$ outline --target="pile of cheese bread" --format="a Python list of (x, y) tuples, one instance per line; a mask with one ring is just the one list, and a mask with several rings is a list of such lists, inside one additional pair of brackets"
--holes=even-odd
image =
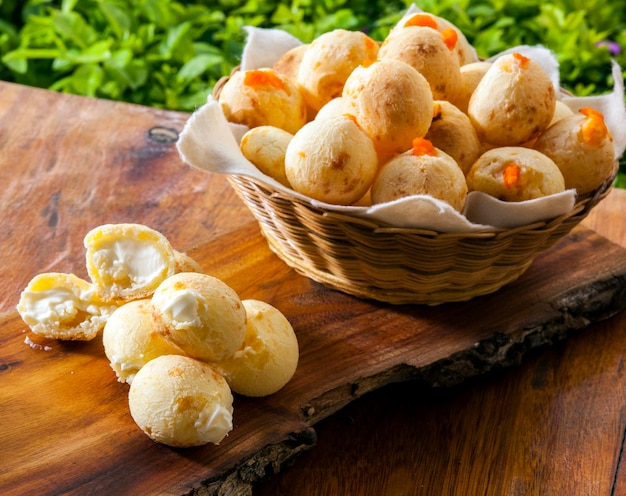
[(504, 201), (519, 202), (574, 189), (579, 196), (594, 190), (614, 174), (616, 160), (612, 137), (601, 113), (588, 107), (575, 112), (559, 100), (558, 90), (540, 63), (521, 53), (507, 53), (490, 62), (479, 60), (464, 34), (444, 18), (422, 12), (407, 16), (379, 43), (362, 32), (337, 29), (286, 52), (273, 66), (234, 72), (216, 95), (227, 121), (249, 127), (239, 145), (244, 156), (265, 174), (297, 192), (316, 200), (338, 205), (374, 205), (413, 195), (430, 195), (462, 212), (468, 192), (480, 191)]

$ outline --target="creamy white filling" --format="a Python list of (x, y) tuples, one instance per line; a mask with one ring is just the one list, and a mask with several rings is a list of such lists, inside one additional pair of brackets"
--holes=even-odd
[(127, 371), (132, 370), (136, 371), (141, 368), (145, 364), (145, 360), (143, 360), (143, 355), (140, 355), (137, 360), (130, 359), (127, 357), (121, 357), (117, 355), (113, 355), (110, 361), (112, 366), (121, 371)]
[(163, 274), (167, 269), (167, 263), (157, 246), (134, 239), (125, 238), (110, 241), (102, 246), (94, 257), (95, 262), (101, 272), (105, 273), (115, 281), (125, 285), (129, 282), (138, 285), (148, 285)]
[(218, 405), (213, 409), (203, 409), (200, 413), (198, 418), (195, 422), (194, 426), (200, 434), (202, 438), (208, 439), (212, 443), (217, 444), (233, 429), (232, 418), (232, 413), (222, 405)]
[(202, 299), (201, 295), (191, 289), (177, 290), (170, 298), (162, 303), (161, 307), (161, 311), (170, 317), (175, 327), (188, 327), (201, 325), (201, 320), (199, 315), (200, 303)]
[(232, 358), (236, 360), (252, 360), (252, 358), (259, 353), (253, 346), (248, 345), (243, 348), (235, 352)]
[(87, 311), (87, 307), (71, 290), (64, 288), (56, 288), (48, 290), (24, 293), (22, 297), (24, 313), (23, 317), (32, 319), (38, 322), (51, 322), (58, 323), (73, 320), (79, 311)]
[(125, 382), (130, 385), (136, 374), (145, 364), (144, 355), (140, 354), (138, 358), (134, 360), (131, 358), (118, 355), (113, 355), (110, 360), (110, 366), (115, 372), (120, 382)]

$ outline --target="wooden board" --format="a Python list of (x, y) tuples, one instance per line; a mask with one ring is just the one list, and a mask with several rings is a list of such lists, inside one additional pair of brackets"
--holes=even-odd
[[(282, 310), (293, 324), (299, 339), (301, 358), (295, 377), (285, 388), (271, 397), (258, 399), (235, 398), (234, 430), (221, 445), (181, 450), (154, 444), (135, 426), (127, 410), (127, 385), (117, 383), (104, 355), (100, 339), (87, 343), (63, 343), (33, 338), (14, 311), (5, 312), (0, 319), (0, 494), (249, 494), (251, 484), (315, 444), (314, 424), (358, 397), (391, 382), (413, 379), (436, 385), (450, 385), (493, 368), (517, 363), (527, 350), (564, 338), (569, 332), (608, 317), (626, 306), (626, 250), (581, 226), (539, 258), (520, 279), (496, 293), (467, 302), (434, 307), (390, 305), (358, 299), (323, 287), (292, 271), (271, 252), (253, 222), (189, 251), (208, 272), (228, 282), (242, 297), (265, 300)], [(27, 336), (43, 348), (28, 346)]]
[[(617, 482), (616, 495), (626, 479), (619, 456), (623, 437), (623, 315), (590, 328), (584, 327), (624, 307), (624, 251), (590, 231), (578, 230), (539, 259), (522, 279), (497, 294), (469, 302), (436, 308), (396, 307), (362, 301), (327, 290), (294, 273), (269, 252), (250, 215), (222, 177), (191, 169), (181, 164), (172, 139), (186, 122), (187, 114), (62, 94), (0, 82), (0, 245), (3, 255), (0, 279), (0, 494), (216, 494), (248, 494), (252, 482), (281, 467), (281, 462), (308, 449), (295, 476), (302, 479), (298, 486), (284, 481), (282, 494), (349, 494), (373, 490), (363, 472), (375, 473), (382, 493), (424, 494), (406, 486), (424, 475), (395, 462), (409, 452), (436, 483), (428, 494), (503, 494), (507, 484), (538, 475), (534, 467), (558, 464), (558, 471), (542, 469), (543, 490), (525, 492), (570, 494), (596, 491)], [(31, 336), (13, 310), (20, 291), (35, 273), (52, 270), (75, 271), (84, 276), (82, 239), (88, 228), (108, 222), (142, 222), (163, 232), (179, 250), (191, 250), (207, 269), (226, 280), (245, 296), (268, 300), (287, 313), (297, 329), (303, 355), (295, 380), (276, 396), (263, 400), (236, 399), (235, 429), (221, 446), (176, 451), (150, 442), (135, 426), (127, 411), (126, 386), (116, 382), (98, 341), (86, 344), (47, 342), (51, 349), (32, 349), (24, 340)], [(324, 470), (332, 461), (317, 462), (329, 452), (319, 445), (311, 449), (322, 419), (359, 396), (390, 381), (412, 378), (431, 384), (452, 384), (472, 374), (518, 362), (525, 351), (568, 335), (562, 366), (545, 363), (552, 352), (542, 349), (540, 362), (500, 375), (499, 387), (489, 389), (489, 380), (466, 381), (467, 393), (432, 413), (430, 441), (445, 437), (436, 450), (426, 442), (417, 452), (412, 441), (425, 438), (417, 428), (396, 447), (397, 431), (406, 433), (416, 421), (379, 405), (376, 431), (354, 441), (348, 428), (338, 442), (355, 447), (333, 471), (342, 470), (343, 487)], [(626, 197), (616, 190), (590, 214), (587, 225), (625, 247), (624, 217)], [(388, 486), (381, 460), (393, 465), (395, 485)], [(401, 396), (414, 394), (416, 382), (397, 389)], [(386, 396), (367, 396), (359, 401), (385, 401)], [(481, 465), (473, 463), (476, 451), (485, 455)], [(379, 459), (362, 448), (373, 443)], [(353, 459), (357, 476), (344, 468)], [(268, 495), (280, 493), (270, 480)], [(545, 388), (537, 392), (538, 377)]]

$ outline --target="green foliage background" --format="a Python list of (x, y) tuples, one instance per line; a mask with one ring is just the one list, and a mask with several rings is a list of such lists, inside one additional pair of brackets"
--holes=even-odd
[[(374, 38), (381, 41), (413, 0), (195, 0), (27, 0), (0, 0), (0, 79), (70, 93), (124, 101), (175, 110), (191, 111), (204, 103), (215, 82), (238, 64), (244, 42), (243, 26), (280, 27), (306, 42), (326, 31), (337, 28), (364, 30)], [(451, 20), (462, 30), (481, 56), (486, 57), (518, 44), (542, 44), (554, 52), (560, 64), (562, 85), (578, 96), (608, 92), (612, 89), (611, 58), (626, 69), (626, 0), (517, 0), (513, 3), (503, 0), (415, 0), (418, 7)], [(618, 53), (611, 53), (606, 42), (611, 42)], [(622, 158), (622, 170), (626, 173), (626, 166)], [(623, 174), (620, 185), (626, 186)]]

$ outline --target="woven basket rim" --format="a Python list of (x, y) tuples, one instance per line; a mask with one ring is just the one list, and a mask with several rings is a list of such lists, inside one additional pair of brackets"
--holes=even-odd
[(611, 189), (612, 181), (607, 181), (595, 191), (579, 198), (572, 210), (555, 218), (510, 229), (449, 233), (412, 228), (397, 228), (374, 221), (327, 210), (304, 200), (276, 190), (259, 180), (246, 176), (228, 175), (228, 180), (255, 217), (271, 250), (297, 272), (317, 282), (360, 298), (365, 298), (396, 304), (408, 303), (433, 305), (456, 301), (463, 301), (495, 291), (516, 279), (527, 270), (535, 257), (570, 231)]
[(571, 210), (558, 216), (511, 228), (488, 227), (484, 229), (473, 231), (447, 232), (415, 227), (400, 227), (374, 219), (367, 219), (346, 213), (329, 210), (321, 206), (312, 204), (310, 200), (300, 198), (285, 191), (277, 190), (258, 178), (234, 174), (227, 176), (231, 179), (248, 181), (253, 183), (269, 197), (276, 201), (283, 201), (295, 204), (327, 219), (331, 222), (351, 224), (369, 230), (373, 233), (390, 233), (442, 238), (448, 237), (453, 238), (459, 237), (480, 239), (493, 238), (503, 238), (516, 235), (521, 232), (537, 229), (548, 229), (552, 226), (560, 224), (566, 219), (579, 214), (590, 204), (595, 205), (610, 192), (617, 173), (617, 163), (613, 174), (601, 185), (590, 193), (576, 196), (575, 204)]

